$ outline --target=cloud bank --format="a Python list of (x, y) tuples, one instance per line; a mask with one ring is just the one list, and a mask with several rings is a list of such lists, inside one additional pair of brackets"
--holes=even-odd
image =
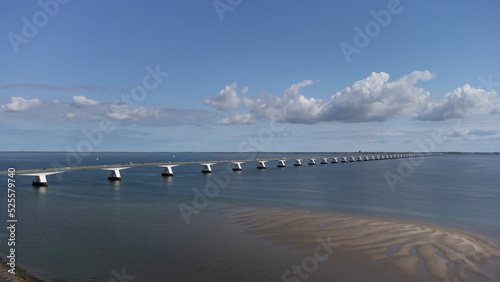
[(109, 119), (116, 120), (135, 120), (153, 118), (159, 118), (159, 109), (155, 108), (149, 108), (141, 106), (139, 107), (131, 107), (125, 104), (116, 105), (112, 104), (109, 111), (106, 115)]
[(91, 85), (72, 87), (58, 86), (42, 84), (34, 83), (24, 83), (22, 84), (13, 84), (0, 87), (0, 89), (10, 90), (11, 89), (20, 89), (41, 90), (45, 90), (61, 92), (96, 92), (94, 91), (103, 92), (120, 92), (126, 90), (130, 88), (120, 88), (112, 89), (105, 87), (89, 86)]
[(236, 82), (227, 86), (217, 95), (205, 100), (204, 103), (229, 115), (217, 122), (224, 125), (237, 124), (251, 124), (259, 120), (274, 120), (285, 123), (308, 124), (314, 124), (324, 122), (341, 122), (345, 123), (368, 122), (380, 122), (403, 116), (408, 116), (416, 120), (440, 121), (449, 119), (460, 118), (471, 115), (494, 114), (500, 112), (500, 106), (496, 92), (486, 92), (485, 90), (472, 88), (467, 84), (449, 93), (440, 101), (432, 101), (429, 93), (422, 88), (415, 86), (418, 82), (433, 79), (435, 75), (427, 71), (415, 71), (394, 81), (389, 81), (390, 75), (383, 72), (377, 73), (373, 72), (370, 76), (356, 82), (351, 86), (333, 94), (328, 101), (312, 97), (308, 98), (301, 94), (301, 88), (315, 84), (310, 80), (305, 80), (286, 89), (282, 97), (262, 92), (257, 99), (245, 96), (249, 88), (243, 88), (242, 94), (238, 95)]
[[(99, 101), (90, 99), (82, 95), (77, 96), (73, 96), (71, 102), (62, 102), (57, 100), (50, 102), (42, 102), (38, 99), (27, 100), (22, 97), (10, 97), (10, 103), (6, 103), (0, 106), (0, 118), (9, 118), (14, 117), (13, 112), (27, 112), (21, 116), (16, 115), (16, 119), (22, 118), (25, 122), (48, 122), (52, 124), (68, 122), (86, 122), (107, 119), (114, 121), (129, 121), (147, 126), (162, 126), (192, 124), (200, 124), (214, 121), (216, 114), (207, 111), (193, 110), (184, 110), (138, 106), (134, 106), (124, 103), (103, 103)], [(33, 109), (30, 111), (25, 111), (29, 109)]]

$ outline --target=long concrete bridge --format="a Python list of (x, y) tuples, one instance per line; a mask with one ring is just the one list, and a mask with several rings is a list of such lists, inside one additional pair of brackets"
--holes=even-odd
[[(48, 182), (45, 176), (76, 170), (84, 170), (97, 169), (111, 171), (107, 179), (111, 181), (119, 181), (122, 179), (120, 171), (126, 169), (143, 166), (156, 166), (164, 169), (161, 175), (166, 177), (170, 177), (174, 175), (173, 168), (180, 165), (199, 164), (203, 166), (201, 173), (212, 173), (212, 165), (220, 163), (234, 163), (233, 170), (238, 171), (242, 170), (241, 164), (248, 162), (258, 162), (257, 169), (266, 169), (266, 162), (277, 161), (277, 167), (286, 168), (286, 161), (294, 161), (293, 166), (302, 166), (302, 160), (308, 160), (307, 165), (316, 165), (316, 160), (321, 159), (320, 164), (324, 165), (328, 163), (329, 158), (333, 164), (340, 163), (359, 162), (392, 159), (431, 156), (435, 154), (429, 153), (410, 153), (398, 154), (390, 153), (392, 154), (355, 155), (328, 157), (317, 157), (285, 158), (259, 159), (229, 160), (199, 161), (170, 162), (148, 163), (136, 163), (84, 166), (36, 169), (20, 170), (16, 170), (14, 174), (24, 176), (35, 176), (32, 186), (48, 186)], [(0, 171), (0, 175), (11, 173), (8, 171)]]

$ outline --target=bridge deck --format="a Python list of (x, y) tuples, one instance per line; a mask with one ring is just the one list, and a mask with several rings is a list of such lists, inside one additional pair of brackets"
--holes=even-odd
[[(233, 160), (217, 160), (195, 161), (173, 162), (144, 163), (122, 164), (96, 165), (71, 167), (46, 168), (38, 169), (34, 169), (16, 170), (16, 174), (29, 173), (41, 172), (64, 171), (82, 170), (93, 169), (97, 169), (119, 167), (132, 167), (149, 166), (172, 165), (198, 164), (211, 163), (221, 163), (244, 162), (272, 161), (285, 160), (310, 159), (314, 157), (302, 157), (300, 158), (284, 158), (262, 159), (255, 159)], [(0, 171), (0, 175), (9, 173), (7, 171)], [(314, 158), (319, 159), (319, 156)]]
[[(354, 155), (332, 156), (326, 157), (310, 156), (306, 157), (304, 156), (293, 158), (279, 158), (257, 159), (228, 160), (216, 160), (194, 161), (172, 162), (143, 163), (123, 164), (95, 165), (86, 166), (68, 167), (47, 168), (37, 169), (32, 169), (16, 170), (15, 174), (32, 173), (40, 172), (67, 171), (97, 169), (120, 167), (132, 167), (149, 166), (172, 165), (200, 164), (209, 163), (222, 163), (245, 162), (271, 161), (288, 160), (295, 160), (299, 159), (304, 160), (328, 158), (326, 159), (340, 158), (349, 158), (353, 157), (355, 158), (367, 156), (407, 155), (422, 156), (428, 156), (431, 154), (413, 153), (402, 153), (396, 154), (392, 153), (387, 153), (385, 154), (376, 154)], [(8, 171), (0, 171), (0, 175), (8, 174)]]

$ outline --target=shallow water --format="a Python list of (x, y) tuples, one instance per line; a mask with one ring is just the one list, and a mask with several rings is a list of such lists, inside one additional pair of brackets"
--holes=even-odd
[[(16, 176), (17, 229), (16, 233), (18, 261), (38, 276), (47, 280), (86, 281), (110, 280), (122, 272), (138, 281), (163, 280), (167, 281), (186, 280), (249, 281), (280, 280), (276, 273), (281, 273), (294, 262), (294, 257), (282, 256), (283, 248), (246, 232), (243, 226), (234, 223), (233, 213), (246, 209), (276, 207), (284, 209), (301, 209), (394, 218), (436, 224), (471, 232), (500, 242), (500, 156), (478, 155), (443, 155), (424, 158), (421, 165), (412, 167), (414, 172), (403, 171), (404, 182), (396, 184), (393, 192), (385, 179), (388, 171), (399, 175), (398, 170), (409, 160), (403, 159), (323, 165), (295, 167), (288, 160), (286, 168), (276, 168), (277, 162), (267, 162), (267, 170), (256, 170), (257, 162), (244, 163), (242, 172), (234, 172), (225, 164), (214, 165), (212, 175), (200, 174), (201, 165), (185, 165), (174, 168), (175, 177), (165, 178), (160, 176), (162, 169), (157, 167), (138, 167), (122, 171), (123, 182), (110, 182), (106, 179), (109, 172), (98, 170), (83, 170), (63, 173), (61, 180), (56, 176), (48, 176), (49, 187), (35, 188), (31, 186), (32, 177)], [(66, 153), (0, 153), (0, 169), (5, 170), (10, 167), (21, 169), (51, 167), (54, 161), (64, 166), (199, 160), (248, 159), (249, 154), (225, 153), (93, 153), (80, 159), (68, 159)], [(179, 209), (180, 204), (195, 209), (187, 224)], [(300, 154), (258, 154), (259, 158), (295, 157)], [(3, 192), (0, 196), (0, 209), (6, 210), (7, 195)], [(212, 198), (196, 197), (196, 190), (203, 194), (205, 187)], [(2, 241), (0, 250), (4, 255), (7, 251), (7, 245)], [(0, 175), (0, 182), (6, 188), (6, 175)]]

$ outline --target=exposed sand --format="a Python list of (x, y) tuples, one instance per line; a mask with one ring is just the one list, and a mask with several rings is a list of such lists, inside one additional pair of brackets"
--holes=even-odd
[[(319, 244), (318, 238), (322, 238), (324, 242), (335, 248), (330, 257), (323, 263), (328, 264), (333, 276), (339, 273), (333, 264), (347, 263), (356, 279), (379, 280), (389, 274), (393, 280), (405, 280), (418, 281), (431, 279), (441, 281), (471, 281), (471, 273), (491, 282), (500, 278), (493, 276), (481, 269), (481, 265), (490, 263), (493, 258), (500, 258), (500, 246), (492, 241), (467, 232), (434, 225), (381, 218), (291, 210), (290, 211), (266, 209), (237, 213), (235, 222), (248, 227), (249, 232), (270, 240), (275, 244), (286, 245), (292, 250), (300, 250), (311, 253)], [(342, 278), (352, 280), (345, 276), (345, 270)]]
[(16, 267), (15, 270), (15, 274), (12, 274), (7, 271), (11, 268), (4, 262), (5, 261), (0, 260), (0, 281), (11, 282), (42, 282), (44, 281), (33, 277), (23, 270), (20, 269)]

